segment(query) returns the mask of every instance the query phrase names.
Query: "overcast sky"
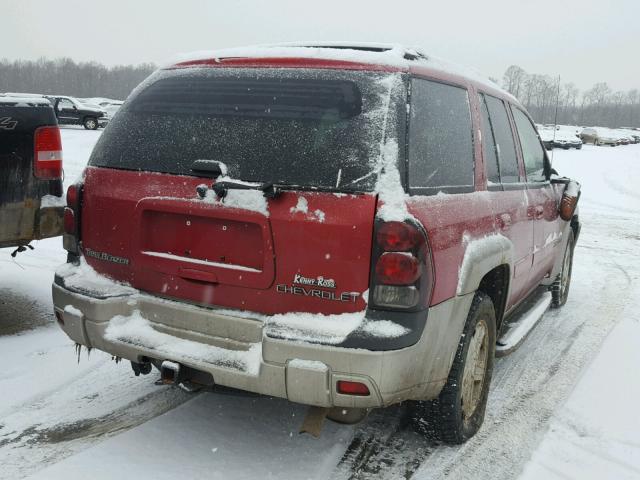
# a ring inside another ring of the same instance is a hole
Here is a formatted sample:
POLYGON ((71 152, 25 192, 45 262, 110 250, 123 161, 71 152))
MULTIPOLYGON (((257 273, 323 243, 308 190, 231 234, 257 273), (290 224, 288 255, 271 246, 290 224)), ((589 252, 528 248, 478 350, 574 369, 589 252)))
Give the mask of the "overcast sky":
POLYGON ((388 42, 420 46, 427 52, 451 61, 476 68, 486 75, 501 79, 504 71, 511 64, 519 65, 529 72, 561 76, 563 82, 573 81, 581 90, 605 80, 614 89, 640 88, 640 0, 526 0, 493 0, 383 1, 325 0, 309 2, 290 0, 253 1, 243 0, 212 1, 196 0, 0 0, 3 40, 0 44, 0 58, 21 59, 68 56, 76 60, 94 60, 108 65, 149 62, 161 63, 181 52, 252 44, 304 40, 342 40, 388 42))

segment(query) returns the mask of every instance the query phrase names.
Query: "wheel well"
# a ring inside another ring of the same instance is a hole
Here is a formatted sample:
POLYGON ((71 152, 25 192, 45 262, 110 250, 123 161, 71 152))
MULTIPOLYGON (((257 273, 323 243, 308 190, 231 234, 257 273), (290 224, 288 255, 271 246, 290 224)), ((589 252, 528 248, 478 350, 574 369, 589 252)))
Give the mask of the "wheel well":
POLYGON ((505 264, 497 267, 487 273, 482 279, 477 290, 483 292, 489 296, 493 302, 496 315, 496 319, 497 323, 496 328, 499 329, 504 313, 507 298, 509 275, 509 266, 505 264))

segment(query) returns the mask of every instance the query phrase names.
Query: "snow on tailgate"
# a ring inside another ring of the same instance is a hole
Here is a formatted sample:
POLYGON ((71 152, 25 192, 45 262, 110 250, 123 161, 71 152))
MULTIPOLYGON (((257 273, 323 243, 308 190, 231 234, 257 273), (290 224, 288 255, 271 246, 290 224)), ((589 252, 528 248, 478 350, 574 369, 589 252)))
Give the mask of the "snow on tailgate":
MULTIPOLYGON (((205 202, 221 206, 225 206, 231 208, 236 208, 258 212, 267 217, 269 216, 268 205, 267 201, 262 191, 256 190, 239 190, 229 189, 225 197, 220 199, 213 190, 208 190, 204 199, 205 202)), ((255 186, 260 184, 250 182, 246 182, 230 178, 231 177, 222 176, 216 181, 221 182, 229 182, 246 185, 255 186)))
POLYGON ((80 257, 80 264, 76 265, 69 263, 64 264, 56 270, 56 275, 62 277, 66 287, 99 295, 105 297, 113 297, 136 294, 139 291, 126 284, 114 281, 105 276, 98 274, 91 266, 86 263, 84 257, 80 257))

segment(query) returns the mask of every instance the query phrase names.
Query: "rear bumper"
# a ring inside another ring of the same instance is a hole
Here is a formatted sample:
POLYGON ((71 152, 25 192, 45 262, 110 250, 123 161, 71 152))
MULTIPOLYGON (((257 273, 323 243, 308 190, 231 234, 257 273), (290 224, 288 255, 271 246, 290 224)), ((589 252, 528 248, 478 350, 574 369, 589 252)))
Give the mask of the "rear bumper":
POLYGON ((63 231, 63 217, 64 207, 50 207, 40 208, 37 200, 28 199, 22 202, 8 203, 0 205, 0 248, 27 244, 34 240, 53 237, 61 235, 63 231))
POLYGON ((61 327, 74 342, 135 362, 169 360, 211 375, 216 384, 248 391, 285 398, 298 403, 327 407, 367 408, 385 406, 405 400, 435 398, 446 381, 473 295, 459 296, 429 308, 427 323, 418 342, 412 346, 396 350, 378 351, 322 345, 272 338, 265 334, 266 324, 264 319, 254 318, 244 312, 217 310, 180 302, 170 301, 138 292, 110 298, 99 298, 53 284, 53 297, 56 313, 62 318, 61 327), (367 396, 342 395, 335 390, 338 380, 358 381, 367 385, 371 393, 367 396), (136 318, 142 321, 141 328, 125 338, 120 336, 115 324, 124 324, 136 318))

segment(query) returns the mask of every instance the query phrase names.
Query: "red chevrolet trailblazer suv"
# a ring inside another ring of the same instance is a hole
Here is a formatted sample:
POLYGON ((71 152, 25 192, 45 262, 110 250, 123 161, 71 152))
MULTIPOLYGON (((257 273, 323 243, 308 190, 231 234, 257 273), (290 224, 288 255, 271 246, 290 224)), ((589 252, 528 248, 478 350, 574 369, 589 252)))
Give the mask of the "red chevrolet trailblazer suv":
POLYGON ((425 429, 454 444, 472 436, 482 424, 495 354, 512 350, 549 305, 564 305, 569 287, 573 248, 580 230, 576 208, 578 184, 554 174, 530 117, 516 100, 498 87, 416 51, 397 46, 365 45, 276 46, 215 52, 158 70, 134 91, 95 146, 82 182, 68 188, 64 243, 69 261, 57 271, 52 292, 59 324, 74 342, 130 360, 136 374, 149 372, 154 364, 166 382, 219 385, 286 398, 294 402, 325 408, 331 419, 353 419, 369 409, 409 400, 425 429))

